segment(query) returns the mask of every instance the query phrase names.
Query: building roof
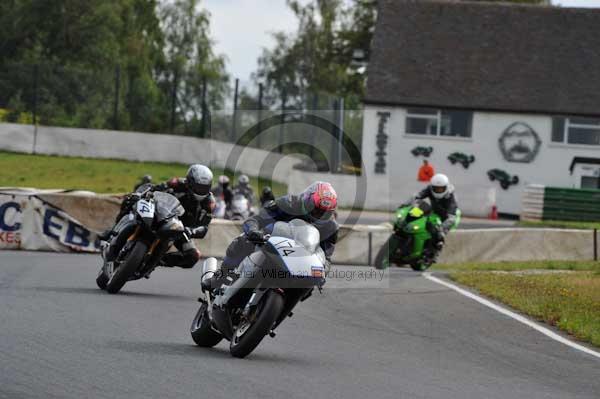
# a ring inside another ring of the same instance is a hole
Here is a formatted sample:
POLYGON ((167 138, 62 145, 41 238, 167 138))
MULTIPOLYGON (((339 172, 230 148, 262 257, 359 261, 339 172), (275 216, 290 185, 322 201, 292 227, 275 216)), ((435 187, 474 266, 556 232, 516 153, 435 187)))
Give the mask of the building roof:
POLYGON ((366 103, 411 106, 427 106, 508 112, 518 112, 551 114, 600 115, 600 10, 476 2, 466 2, 434 0, 379 0, 379 14, 372 45, 368 71, 366 103))

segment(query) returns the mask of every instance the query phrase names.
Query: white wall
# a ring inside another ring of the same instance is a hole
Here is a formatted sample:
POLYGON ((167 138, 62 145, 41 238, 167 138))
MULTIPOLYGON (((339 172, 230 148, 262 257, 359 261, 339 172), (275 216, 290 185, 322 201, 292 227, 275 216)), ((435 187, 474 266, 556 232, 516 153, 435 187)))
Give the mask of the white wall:
MULTIPOLYGON (((96 233, 109 227, 119 209, 120 201, 118 197, 87 195, 68 193, 32 193, 8 191, 0 194, 0 204, 12 203, 11 207, 4 207, 4 212, 0 214, 0 224, 5 230, 0 245, 0 249, 19 249, 69 252, 98 251, 99 247, 95 243, 96 233)), ((487 229, 483 230, 458 230, 448 237, 447 246, 440 259, 442 263, 517 261, 540 260, 593 260, 594 232, 589 230, 531 229, 487 229)), ((357 225, 341 227, 333 261, 342 264, 369 264, 369 254, 374 258, 391 233, 391 226, 375 226, 357 225)), ((222 220, 213 220, 206 238, 197 241, 197 246, 204 255, 222 257, 229 243, 241 233, 241 223, 222 220)))
MULTIPOLYGON (((485 202, 487 208, 495 190, 497 206, 500 212, 519 214, 521 210, 521 197, 527 184, 573 187, 573 179, 568 169, 575 156, 600 157, 600 147, 557 144, 551 143, 552 117, 546 116, 476 112, 473 116, 472 135, 470 139, 443 138, 432 136, 409 136, 405 134, 406 109, 398 107, 382 107, 366 106, 365 113, 362 150, 367 176, 371 186, 380 189, 380 185, 373 182, 393 182, 392 196, 403 195, 417 187, 416 176, 423 158, 413 156, 410 151, 417 146, 432 146, 434 150, 429 160, 438 172, 447 174, 456 187, 461 207, 468 210, 485 202), (542 142, 539 153, 532 163, 506 162, 499 148, 499 139, 504 131, 514 122, 525 122, 538 134, 542 142), (385 131, 389 137, 386 160, 388 164, 385 175, 374 174, 376 158, 376 138, 379 121, 376 112, 391 112, 385 131), (501 189, 498 183, 489 181, 486 171, 497 168, 519 177, 520 183, 505 190, 501 189), (476 156, 476 161, 466 170, 460 164, 452 165, 446 157, 454 151, 476 156)), ((385 188, 380 190, 382 198, 390 194, 385 188)))
POLYGON ((30 153, 33 148, 34 126, 8 123, 0 123, 0 148, 7 151, 30 153))
MULTIPOLYGON (((215 167, 226 167, 250 174, 269 178, 281 182, 287 182, 292 165, 300 161, 293 157, 285 157, 262 150, 248 147, 241 147, 218 141, 191 137, 103 130, 62 128, 38 126, 35 152, 39 154, 121 159, 136 161, 147 161, 181 163, 205 163, 215 167), (234 150, 240 150, 240 157, 229 157, 234 150), (228 159, 234 161, 226 165, 228 159)), ((32 153, 33 149, 34 126, 29 125, 20 125, 0 123, 0 149, 18 152, 32 153)))

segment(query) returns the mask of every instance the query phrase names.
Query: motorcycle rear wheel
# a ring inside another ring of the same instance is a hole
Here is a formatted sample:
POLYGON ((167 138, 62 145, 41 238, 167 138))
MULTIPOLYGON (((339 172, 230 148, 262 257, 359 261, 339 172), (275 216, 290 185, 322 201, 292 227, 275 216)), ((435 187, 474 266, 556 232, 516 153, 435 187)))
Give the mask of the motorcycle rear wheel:
POLYGON ((131 275, 135 272, 140 265, 149 247, 144 242, 139 241, 136 242, 126 258, 117 269, 111 277, 106 286, 106 291, 111 294, 115 294, 118 293, 128 280, 131 275))
POLYGON ((103 290, 105 290, 109 279, 106 275, 102 269, 96 279, 96 283, 99 288, 103 290))
POLYGON ((238 327, 234 333, 230 343, 230 351, 231 355, 237 358, 243 358, 250 354, 260 343, 264 337, 268 334, 282 311, 284 306, 284 299, 280 294, 273 291, 269 291, 263 301, 264 301, 257 311, 258 313, 254 322, 248 325, 242 324, 238 327))

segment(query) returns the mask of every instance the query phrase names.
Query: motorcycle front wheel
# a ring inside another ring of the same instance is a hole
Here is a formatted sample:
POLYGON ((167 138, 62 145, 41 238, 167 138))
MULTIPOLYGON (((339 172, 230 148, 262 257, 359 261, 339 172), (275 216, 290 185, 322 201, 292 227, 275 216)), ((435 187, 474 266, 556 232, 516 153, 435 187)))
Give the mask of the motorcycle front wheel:
POLYGON ((141 263, 148 249, 147 245, 141 241, 137 241, 132 248, 126 258, 115 271, 108 282, 106 287, 106 291, 111 294, 115 294, 118 293, 128 280, 131 275, 133 275, 141 263))
POLYGON ((212 347, 218 344, 223 339, 222 335, 213 330, 210 325, 210 321, 208 315, 207 304, 203 303, 200 307, 192 323, 191 330, 191 334, 192 338, 196 344, 201 347, 212 347))
POLYGON ((107 286, 109 279, 104 272, 102 269, 96 279, 96 283, 99 288, 103 290, 105 290, 107 286))
POLYGON ((427 270, 430 266, 427 265, 420 262, 416 262, 418 263, 411 263, 410 266, 413 271, 422 271, 420 272, 427 270))
POLYGON ((270 331, 283 309, 284 305, 284 299, 280 294, 273 291, 269 291, 258 308, 256 316, 253 321, 243 321, 235 330, 230 343, 230 351, 231 355, 237 358, 244 358, 253 351, 270 331))

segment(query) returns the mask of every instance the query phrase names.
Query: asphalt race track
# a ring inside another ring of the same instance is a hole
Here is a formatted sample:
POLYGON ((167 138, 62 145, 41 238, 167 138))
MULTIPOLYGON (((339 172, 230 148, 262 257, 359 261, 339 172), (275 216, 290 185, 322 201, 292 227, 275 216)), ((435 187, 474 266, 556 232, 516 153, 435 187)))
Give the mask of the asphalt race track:
POLYGON ((226 341, 209 350, 195 347, 187 331, 197 308, 199 270, 162 269, 155 272, 151 279, 128 284, 121 295, 111 296, 97 289, 94 282, 99 263, 99 256, 15 252, 0 252, 0 398, 30 398, 330 398, 487 398, 491 399, 526 398, 600 398, 600 361, 552 340, 492 310, 407 270, 393 270, 388 289, 331 288, 301 304, 293 316, 281 326, 275 339, 266 338, 253 354, 242 360, 230 357, 226 341))

